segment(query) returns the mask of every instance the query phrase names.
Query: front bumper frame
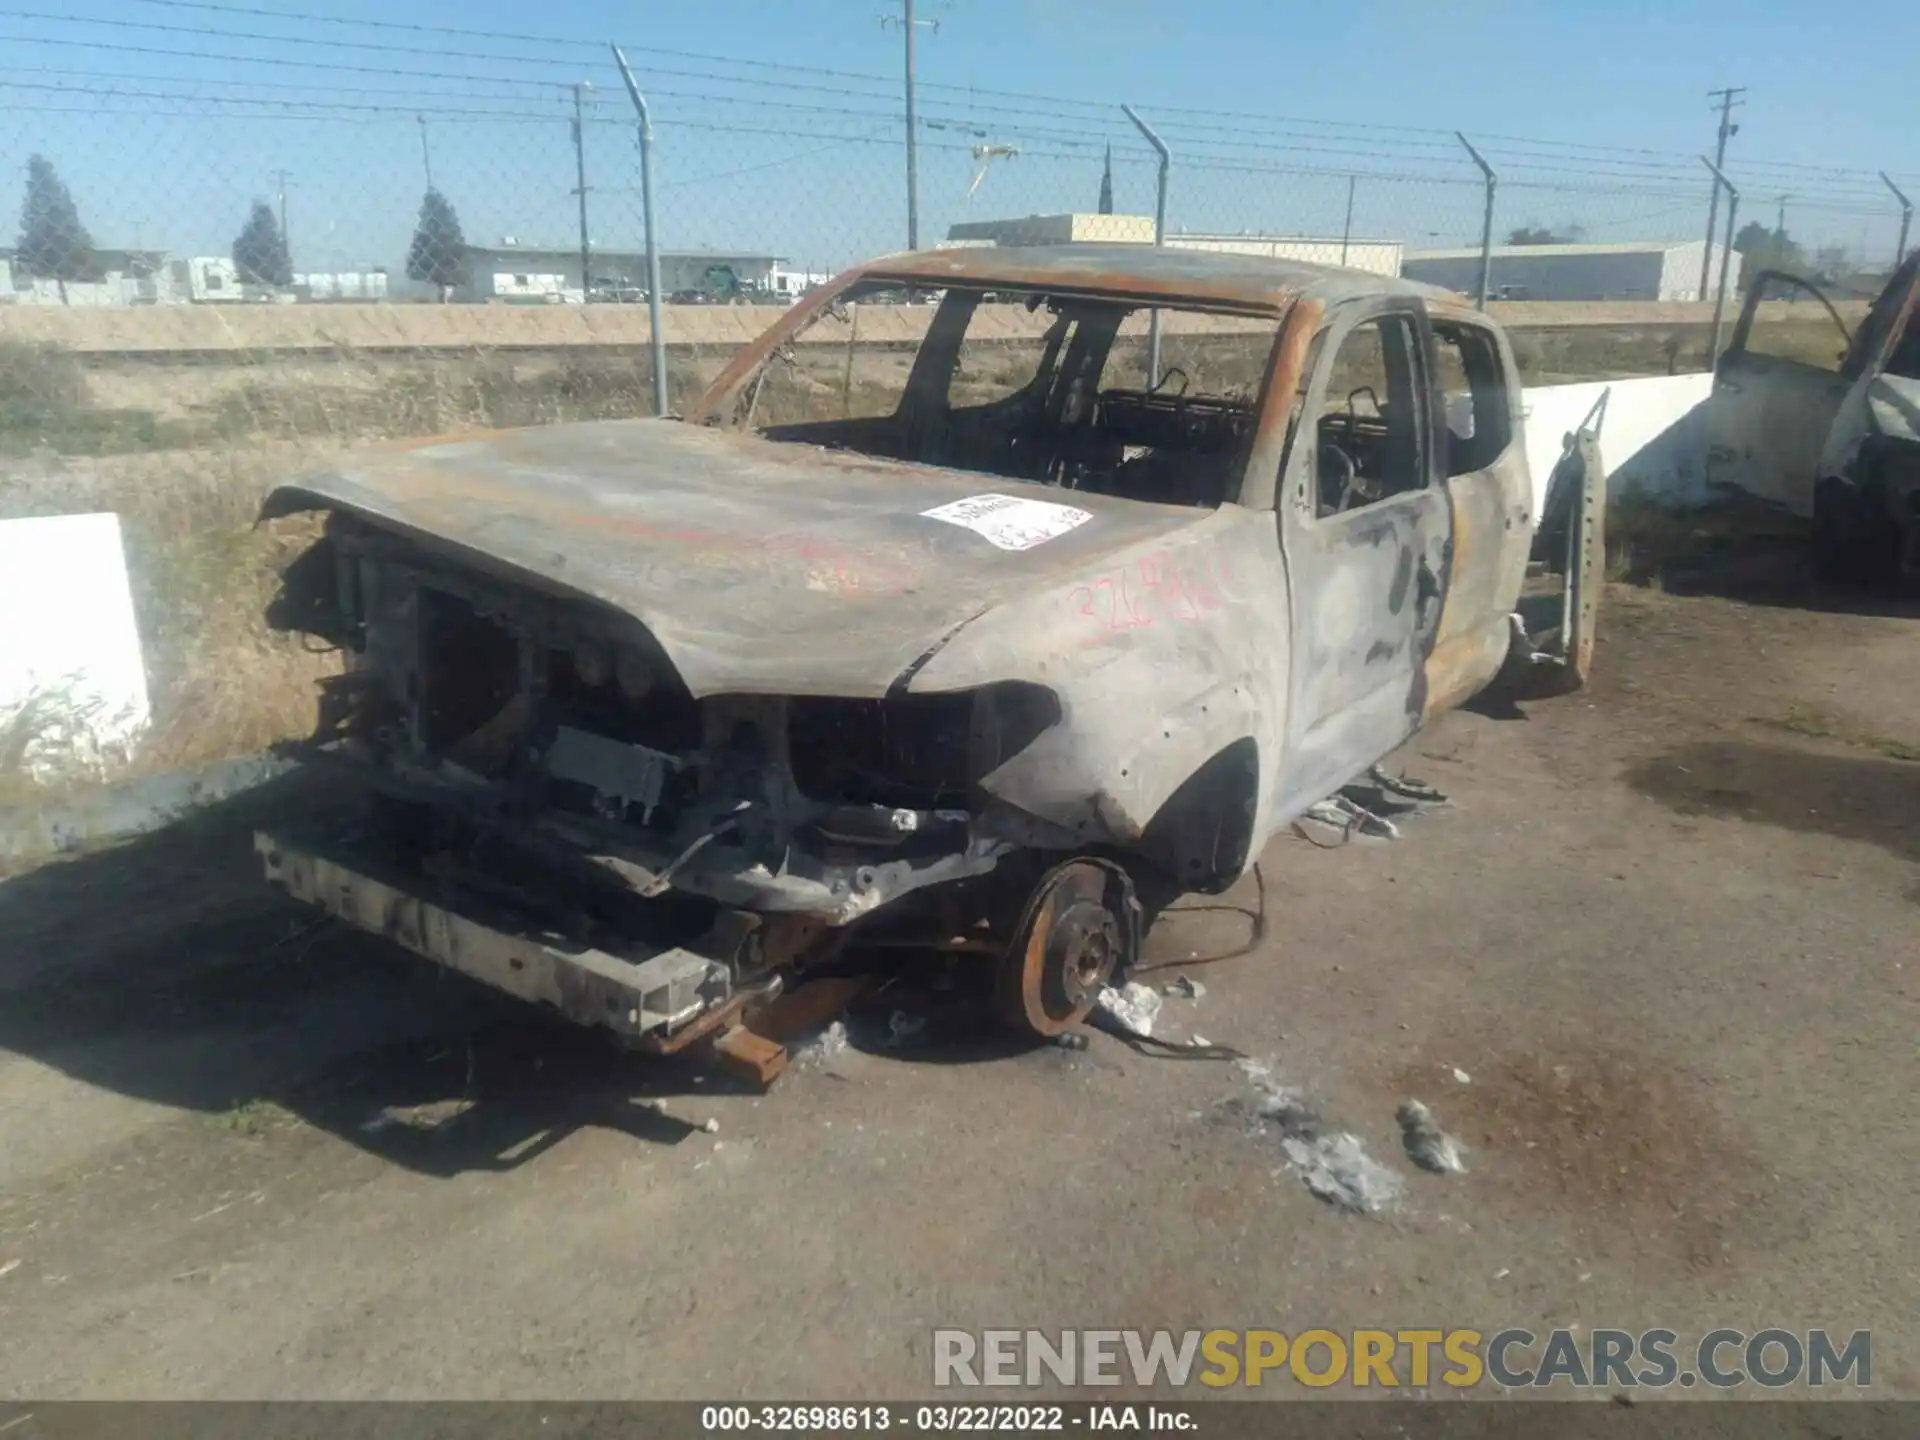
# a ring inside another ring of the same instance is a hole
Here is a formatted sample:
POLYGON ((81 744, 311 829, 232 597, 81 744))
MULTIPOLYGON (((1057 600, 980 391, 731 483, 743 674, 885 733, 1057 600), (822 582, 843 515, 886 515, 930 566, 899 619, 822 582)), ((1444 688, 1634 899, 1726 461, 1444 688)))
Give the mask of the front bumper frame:
POLYGON ((732 999, 733 975, 730 965, 681 946, 637 947, 625 955, 576 944, 517 917, 450 895, 423 896, 428 884, 351 848, 259 831, 254 840, 268 879, 299 899, 360 930, 385 937, 422 956, 516 998, 549 1007, 573 1022, 609 1030, 624 1042, 659 1042, 732 999))

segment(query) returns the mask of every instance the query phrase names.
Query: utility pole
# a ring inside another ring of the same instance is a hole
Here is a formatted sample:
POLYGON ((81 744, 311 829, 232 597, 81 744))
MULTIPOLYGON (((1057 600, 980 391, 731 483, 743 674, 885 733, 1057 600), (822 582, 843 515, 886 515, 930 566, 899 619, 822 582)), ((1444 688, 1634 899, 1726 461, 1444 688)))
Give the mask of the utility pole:
POLYGON ((1785 206, 1790 196, 1783 194, 1777 199, 1776 234, 1778 238, 1784 239, 1786 233, 1785 220, 1785 206))
POLYGON ((427 118, 422 114, 417 116, 422 150, 426 187, 430 192, 434 187, 431 166, 431 160, 428 137, 427 118))
POLYGON ((584 96, 592 87, 590 83, 583 81, 574 86, 574 117, 572 123, 572 134, 576 156, 579 241, 582 278, 582 304, 590 303, 590 247, 588 223, 587 183, 584 152, 584 96))
POLYGON ((1728 193, 1728 213, 1726 227, 1726 242, 1723 252, 1718 289, 1716 293, 1709 368, 1717 374, 1723 318, 1729 283, 1731 254, 1739 201, 1739 192, 1721 169, 1701 156, 1702 161, 1714 174, 1717 188, 1723 185, 1728 193))
POLYGON ((882 16, 881 26, 899 25, 904 34, 904 101, 906 140, 907 216, 908 249, 918 249, 918 191, 916 93, 916 28, 923 25, 937 31, 938 20, 917 20, 915 16, 915 0, 901 0, 902 16, 882 16))
POLYGON ((1730 120, 1733 109, 1745 102, 1737 98, 1744 95, 1746 87, 1731 87, 1709 92, 1709 98, 1719 101, 1720 118, 1714 164, 1716 177, 1711 194, 1699 291, 1701 299, 1705 299, 1710 283, 1712 250, 1717 219, 1720 188, 1719 172, 1724 168, 1727 143, 1731 136, 1738 133, 1739 127, 1730 120))

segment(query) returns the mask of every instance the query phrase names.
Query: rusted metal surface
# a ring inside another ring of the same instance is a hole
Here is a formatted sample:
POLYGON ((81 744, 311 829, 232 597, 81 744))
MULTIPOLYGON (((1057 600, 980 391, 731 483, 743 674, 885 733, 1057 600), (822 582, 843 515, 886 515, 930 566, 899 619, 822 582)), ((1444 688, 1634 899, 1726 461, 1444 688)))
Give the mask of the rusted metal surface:
MULTIPOLYGON (((1495 386, 1508 423, 1500 452, 1449 476, 1429 317, 1485 326, 1439 292, 1352 272, 1241 256, 1117 247, 1055 249, 934 252, 872 261, 797 307, 725 371, 696 414, 734 417, 730 396, 793 333, 870 279, 949 290, 910 369, 897 454, 949 463, 874 458, 869 422, 849 416, 786 426, 785 441, 667 420, 583 424, 376 449, 270 497, 268 514, 327 507, 348 519, 331 532, 337 635, 368 688, 351 739, 389 783, 542 855, 556 847, 649 906, 664 896, 713 904, 736 923, 698 949, 724 956, 735 992, 645 1034, 661 1050, 732 1031, 749 1071, 775 1065, 746 988, 793 979, 883 909, 903 917, 878 936, 947 935, 962 950, 1017 930, 1001 1006, 1029 1030, 1073 1024, 1105 965, 1065 964, 1068 951, 1126 964, 1137 947, 1138 906, 1116 853, 1177 889, 1221 889, 1243 873, 1275 831, 1494 676, 1526 562, 1528 482, 1511 354, 1496 330, 1495 386), (1107 447, 1034 465, 1022 409, 992 411, 1013 447, 971 450, 952 439, 998 403, 962 413, 947 396, 961 338, 983 293, 1043 294, 1074 337, 1034 395, 1107 447), (1208 305, 1264 339, 1229 396, 1075 387, 1098 382, 1128 306, 1208 305), (1407 336, 1390 408, 1420 441, 1370 440, 1398 466, 1386 488, 1324 514, 1320 459, 1369 435, 1337 370, 1347 334, 1385 316, 1407 336), (1045 873, 1056 878, 1026 899, 1006 888, 1045 873)), ((387 922, 318 885, 362 925, 387 922)), ((806 1005, 794 994, 767 1011, 767 1026, 806 1005)))
POLYGON ((254 840, 269 879, 296 897, 360 929, 386 936, 408 949, 511 995, 550 1007, 578 1023, 600 1027, 630 1041, 686 1023, 726 995, 729 980, 723 967, 683 949, 660 950, 636 961, 593 948, 565 949, 507 930, 421 897, 419 879, 376 874, 366 861, 344 862, 287 837, 261 833, 254 840))
MULTIPOLYGON (((1503 388, 1504 419, 1510 443, 1483 468, 1465 468, 1445 480, 1451 511, 1451 547, 1444 605, 1433 650, 1425 662, 1425 694, 1421 720, 1428 723, 1472 696, 1503 663, 1509 636, 1488 619, 1513 603, 1523 581, 1533 533, 1532 492, 1522 450, 1510 441, 1523 433, 1524 415, 1520 386, 1511 383, 1503 388)), ((1435 325, 1451 325, 1490 341, 1497 351, 1501 374, 1517 374, 1507 338, 1464 305, 1453 307, 1430 306, 1435 325)))
POLYGON ((1301 300, 1326 306, 1385 292, 1450 304, 1458 298, 1438 287, 1298 261, 1217 252, 1121 245, 1080 244, 1042 247, 972 247, 906 253, 880 258, 849 270, 790 309, 757 341, 740 351, 687 413, 690 423, 708 423, 726 412, 743 381, 775 352, 841 302, 849 290, 875 282, 990 290, 1019 290, 1108 298, 1165 306, 1199 306, 1250 315, 1280 316, 1301 300))
POLYGON ((771 1085, 789 1066, 789 1054, 784 1046, 745 1026, 734 1026, 717 1037, 712 1044, 713 1057, 722 1068, 755 1085, 763 1087, 771 1085))
POLYGON ((749 1023, 754 1033, 783 1044, 828 1024, 869 987, 870 979, 861 977, 830 977, 809 981, 783 993, 752 1013, 749 1023))
POLYGON ((645 1053, 655 1055, 675 1055, 688 1051, 733 1026, 746 1010, 747 996, 737 996, 712 1007, 680 1029, 670 1032, 656 1032, 640 1038, 637 1048, 645 1053))
POLYGON ((1014 932, 997 977, 996 1004, 1005 1022, 1039 1037, 1054 1037, 1079 1024, 1091 1010, 1102 987, 1129 970, 1137 959, 1140 915, 1129 878, 1122 869, 1102 860, 1078 859, 1056 867, 1041 878, 1014 932))
POLYGON ((1575 688, 1584 687, 1591 675, 1606 564, 1605 529, 1607 506, 1607 477, 1598 442, 1591 433, 1581 432, 1573 442, 1580 449, 1583 479, 1569 561, 1567 580, 1568 588, 1564 634, 1565 660, 1575 688))
POLYGON ((1164 302, 1201 302, 1278 314, 1300 296, 1311 295, 1329 304, 1379 294, 1438 298, 1452 295, 1439 287, 1302 261, 1233 253, 1119 244, 1078 244, 1028 247, 971 247, 907 253, 871 261, 858 268, 865 278, 894 279, 929 285, 1017 286, 1164 302))
POLYGON ((1180 543, 1206 522, 1203 511, 1088 495, 1074 497, 1091 520, 1033 550, 999 550, 960 526, 927 519, 924 512, 988 492, 1056 502, 1059 493, 1043 486, 717 432, 672 421, 638 420, 536 428, 492 436, 356 452, 338 468, 273 492, 267 515, 324 507, 362 516, 492 575, 607 606, 641 624, 660 643, 692 695, 750 692, 880 697, 909 667, 987 609, 1026 602, 1059 582, 1137 553, 1180 543))

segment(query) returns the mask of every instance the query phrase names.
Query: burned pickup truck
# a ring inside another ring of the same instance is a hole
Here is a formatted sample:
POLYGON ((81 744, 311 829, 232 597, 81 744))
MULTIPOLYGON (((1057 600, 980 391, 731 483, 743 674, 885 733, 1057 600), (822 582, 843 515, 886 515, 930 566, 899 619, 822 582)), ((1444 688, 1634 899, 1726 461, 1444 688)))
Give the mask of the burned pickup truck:
POLYGON ((904 253, 859 267, 805 300, 730 362, 684 418, 575 424, 391 445, 274 493, 267 513, 330 511, 325 538, 289 574, 276 622, 344 649, 348 671, 328 687, 311 753, 357 768, 379 791, 370 819, 347 834, 259 836, 269 874, 297 895, 457 969, 654 1050, 740 1042, 758 1006, 856 948, 977 955, 1006 1022, 1048 1036, 1084 1018, 1101 985, 1133 963, 1145 914, 1178 892, 1222 890, 1248 869, 1272 834, 1533 651, 1515 613, 1534 535, 1514 364, 1501 331, 1448 293, 1367 274, 1235 255, 1083 246, 904 253))
POLYGON ((1920 251, 1898 266, 1857 330, 1851 332, 1819 285, 1782 271, 1764 271, 1754 279, 1728 349, 1719 361, 1708 409, 1709 481, 1718 488, 1744 491, 1812 521, 1815 566, 1822 580, 1878 586, 1920 580, 1920 251), (1757 327, 1763 306, 1812 316, 1805 322, 1757 327))

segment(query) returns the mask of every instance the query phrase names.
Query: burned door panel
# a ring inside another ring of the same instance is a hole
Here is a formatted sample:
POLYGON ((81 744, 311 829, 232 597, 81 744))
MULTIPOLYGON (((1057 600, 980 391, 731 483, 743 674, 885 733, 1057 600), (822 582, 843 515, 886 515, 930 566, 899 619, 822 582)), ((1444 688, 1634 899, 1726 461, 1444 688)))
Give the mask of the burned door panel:
POLYGON ((1917 253, 1891 278, 1856 335, 1843 370, 1853 383, 1830 428, 1821 456, 1813 510, 1816 572, 1824 579, 1845 584, 1920 580, 1920 308, 1920 257, 1917 253))
POLYGON ((1851 338, 1818 289, 1782 272, 1763 272, 1755 281, 1727 352, 1720 358, 1708 410, 1708 484, 1734 488, 1810 517, 1816 472, 1828 432, 1852 383, 1841 367, 1851 338), (1758 307, 1764 301, 1801 301, 1813 329, 1796 324, 1779 336, 1755 336, 1758 307))
POLYGON ((1481 688, 1501 668, 1509 643, 1509 619, 1524 580, 1532 531, 1531 486, 1521 443, 1520 395, 1511 378, 1516 373, 1497 330, 1475 319, 1449 315, 1433 321, 1435 367, 1446 426, 1441 434, 1451 526, 1450 574, 1436 643, 1426 662, 1425 720, 1445 712, 1481 688))
POLYGON ((1281 514, 1295 621, 1287 771, 1280 779, 1275 813, 1287 815, 1317 800, 1401 742, 1418 725, 1425 706, 1425 662, 1438 636, 1449 570, 1452 524, 1446 491, 1432 483, 1432 421, 1424 316, 1414 306, 1390 303, 1356 306, 1335 317, 1321 345, 1291 452, 1281 514))

